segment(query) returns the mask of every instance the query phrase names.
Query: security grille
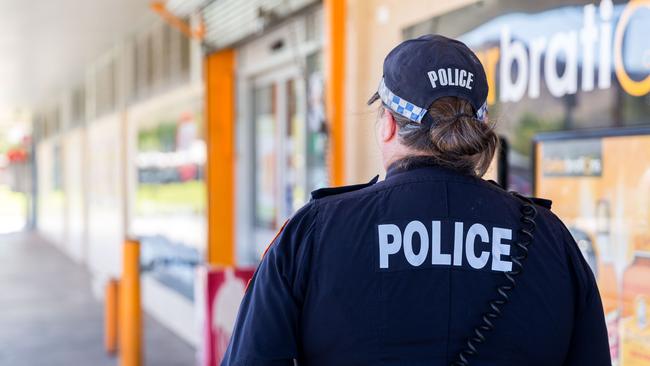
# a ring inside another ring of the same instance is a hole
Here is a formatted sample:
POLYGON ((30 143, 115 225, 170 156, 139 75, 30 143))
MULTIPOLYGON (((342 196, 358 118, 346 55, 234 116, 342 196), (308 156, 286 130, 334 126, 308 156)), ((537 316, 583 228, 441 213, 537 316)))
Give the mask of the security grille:
POLYGON ((211 49, 219 49, 229 46, 264 30, 266 26, 301 9, 319 1, 315 0, 252 0, 248 1, 234 0, 214 0, 203 9, 203 16, 206 29, 205 42, 211 49))
POLYGON ((190 40, 177 30, 164 23, 158 23, 147 31, 140 34, 134 39, 134 49, 131 55, 132 61, 133 75, 131 76, 134 90, 130 94, 130 99, 135 100, 146 98, 157 92, 177 83, 185 82, 189 79, 191 63, 190 59, 191 47, 190 40))

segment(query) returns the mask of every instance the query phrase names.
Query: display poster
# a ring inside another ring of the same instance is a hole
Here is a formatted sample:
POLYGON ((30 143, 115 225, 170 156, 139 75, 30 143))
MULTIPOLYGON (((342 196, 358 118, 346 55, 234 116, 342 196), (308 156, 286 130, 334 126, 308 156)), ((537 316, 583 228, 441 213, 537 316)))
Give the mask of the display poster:
POLYGON ((240 304, 244 296, 248 284, 254 273, 254 268, 204 268, 199 271, 202 302, 202 314, 198 315, 201 318, 199 324, 203 324, 203 341, 200 347, 200 365, 207 366, 218 366, 221 362, 229 343, 236 320, 240 304))
POLYGON ((536 144, 535 195, 553 200, 552 211, 561 218, 569 229, 597 279, 607 322, 611 353, 614 365, 629 366, 650 365, 650 325, 648 321, 650 314, 650 129, 643 129, 640 134, 627 134, 626 130, 617 130, 619 135, 544 139, 543 134, 536 144))

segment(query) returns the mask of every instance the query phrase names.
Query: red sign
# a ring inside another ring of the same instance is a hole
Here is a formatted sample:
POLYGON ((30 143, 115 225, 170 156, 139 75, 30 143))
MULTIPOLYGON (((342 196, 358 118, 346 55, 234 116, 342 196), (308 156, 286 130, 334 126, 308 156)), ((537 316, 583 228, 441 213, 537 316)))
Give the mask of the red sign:
POLYGON ((248 282, 254 274, 254 269, 248 268, 218 268, 205 271, 205 318, 204 327, 205 333, 203 349, 204 354, 202 358, 204 366, 218 366, 224 356, 235 324, 239 306, 245 293, 248 282))

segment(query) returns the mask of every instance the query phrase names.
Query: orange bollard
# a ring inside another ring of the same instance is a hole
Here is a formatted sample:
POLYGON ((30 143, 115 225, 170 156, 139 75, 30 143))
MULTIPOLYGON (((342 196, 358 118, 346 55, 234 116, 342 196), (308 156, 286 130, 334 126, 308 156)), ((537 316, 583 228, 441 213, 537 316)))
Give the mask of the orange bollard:
POLYGON ((119 284, 118 280, 111 278, 106 285, 105 294, 104 322, 105 320, 104 329, 104 341, 105 349, 108 354, 113 355, 117 352, 118 332, 118 298, 119 284))
POLYGON ((140 292, 140 274, 139 270, 140 250, 140 241, 127 239, 123 247, 123 261, 122 278, 120 282, 119 309, 119 365, 124 366, 141 366, 143 361, 142 354, 142 316, 140 292))

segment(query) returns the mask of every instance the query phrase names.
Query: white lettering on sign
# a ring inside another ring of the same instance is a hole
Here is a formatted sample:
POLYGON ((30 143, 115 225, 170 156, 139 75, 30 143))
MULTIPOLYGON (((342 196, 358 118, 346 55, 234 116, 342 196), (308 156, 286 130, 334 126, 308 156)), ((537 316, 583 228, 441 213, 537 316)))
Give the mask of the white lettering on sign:
POLYGON ((560 97, 569 94, 574 94, 577 90, 577 34, 574 30, 567 32, 561 32, 554 34, 551 38, 547 47, 545 61, 545 78, 546 84, 551 94, 556 97, 560 97), (565 65, 563 74, 559 76, 556 65, 560 55, 564 55, 564 61, 565 65))
POLYGON ((442 234, 442 222, 435 220, 431 222, 431 231, 428 231, 426 226, 422 221, 414 220, 407 224, 403 231, 396 224, 384 224, 378 225, 379 269, 391 269, 390 258, 401 255, 411 267, 420 267, 426 262, 431 252, 430 261, 431 265, 456 266, 462 266, 464 258, 471 268, 479 269, 488 268, 494 271, 504 272, 512 270, 512 262, 505 257, 510 255, 511 245, 504 241, 512 240, 512 230, 507 228, 494 227, 491 232, 481 223, 473 223, 465 233, 463 222, 455 222, 448 228, 454 230, 453 253, 443 253, 441 248, 442 234), (414 242, 419 242, 419 250, 415 248, 414 242), (491 266, 487 265, 491 257, 491 266))
POLYGON ((441 68, 437 70, 429 71, 428 74, 429 79, 433 88, 437 88, 439 86, 456 86, 463 87, 469 90, 471 90, 473 86, 473 73, 463 69, 453 68, 441 68))
POLYGON ((533 40, 530 45, 530 72, 529 83, 528 96, 533 99, 539 97, 540 93, 541 58, 547 43, 546 39, 544 37, 540 37, 533 40))
POLYGON ((523 43, 519 41, 510 42, 510 32, 509 28, 505 27, 501 31, 501 55, 502 59, 500 64, 501 84, 501 101, 505 102, 516 101, 520 100, 524 95, 526 88, 528 68, 528 59, 525 47, 523 43), (512 79, 512 69, 513 63, 517 65, 517 72, 514 82, 512 79))
MULTIPOLYGON (((540 78, 542 74, 551 96, 558 97, 576 93, 579 88, 584 91, 592 91, 596 83, 595 76, 597 75, 597 85, 599 89, 606 89, 611 86, 613 35, 612 19, 613 15, 613 5, 611 0, 603 0, 597 8, 594 4, 585 5, 583 9, 583 20, 581 29, 557 32, 547 36, 543 35, 532 39, 527 44, 513 36, 509 25, 504 25, 500 30, 499 99, 503 102, 519 102, 527 91, 528 97, 534 99, 540 97, 540 78), (577 76, 580 65, 581 77, 577 76)), ((632 81, 626 91, 630 89, 634 96, 646 92, 640 82, 632 81)), ((616 70, 618 75, 625 71, 616 70)))
POLYGON ((582 84, 581 89, 584 91, 590 91, 594 89, 594 74, 593 70, 595 63, 594 51, 596 43, 598 39, 598 29, 595 25, 595 7, 593 4, 589 4, 584 7, 583 21, 584 25, 580 33, 580 41, 582 44, 583 65, 582 70, 582 84))

